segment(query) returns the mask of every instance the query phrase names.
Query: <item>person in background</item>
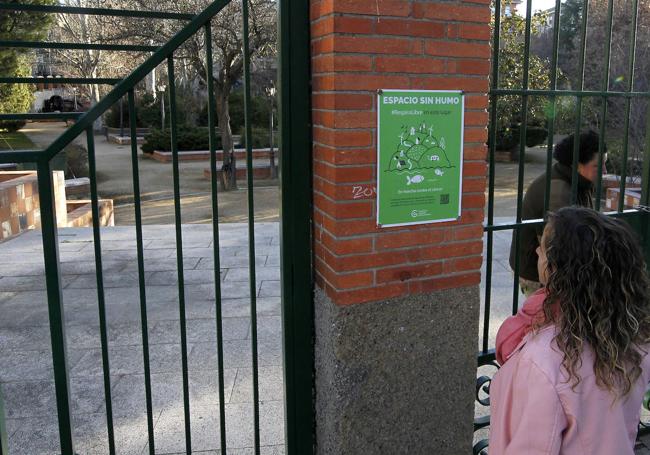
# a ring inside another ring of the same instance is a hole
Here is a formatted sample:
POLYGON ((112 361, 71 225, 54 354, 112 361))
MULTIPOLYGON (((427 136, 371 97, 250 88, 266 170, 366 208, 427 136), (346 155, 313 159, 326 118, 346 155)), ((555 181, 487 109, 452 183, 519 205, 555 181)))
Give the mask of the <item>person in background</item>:
MULTIPOLYGON (((553 164, 550 177, 551 181, 549 205, 549 211, 555 211, 563 207, 573 205, 571 199, 573 154, 574 148, 574 136, 570 135, 555 146, 554 153, 555 163, 553 164)), ((593 208, 593 198, 594 184, 598 178, 599 138, 598 134, 592 131, 581 133, 579 141, 578 172, 578 190, 575 205, 584 207, 593 208)), ((542 227, 524 226, 520 231, 519 270, 520 287, 525 296, 529 296, 542 287, 537 272, 537 256, 536 251, 542 231, 542 227)), ((543 173, 532 182, 525 193, 522 208, 522 220, 544 219, 544 202, 547 174, 543 173)), ((513 270, 515 265, 515 232, 513 231, 509 262, 513 270)), ((607 172, 603 163, 603 174, 607 172)))
POLYGON ((550 214, 538 251, 538 273, 544 288, 539 291, 543 298, 529 298, 518 314, 505 320, 497 336, 497 356, 502 365, 490 384, 491 422, 489 452, 493 455, 633 455, 642 402, 650 377, 650 281, 640 245, 626 223, 585 208, 569 207, 550 214))

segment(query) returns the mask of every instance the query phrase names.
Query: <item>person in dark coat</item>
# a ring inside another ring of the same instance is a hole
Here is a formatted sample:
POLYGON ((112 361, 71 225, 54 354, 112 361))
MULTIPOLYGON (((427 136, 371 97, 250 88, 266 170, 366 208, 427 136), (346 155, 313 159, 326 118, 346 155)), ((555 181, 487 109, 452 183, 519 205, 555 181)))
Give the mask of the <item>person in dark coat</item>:
MULTIPOLYGON (((563 207, 573 205, 571 201, 572 173, 574 142, 574 135, 570 135, 555 146, 553 157, 557 160, 552 166, 551 175, 551 184, 549 204, 549 211, 555 211, 563 207)), ((598 178, 599 140, 598 134, 592 130, 581 134, 580 138, 578 162, 578 189, 575 204, 583 207, 594 208, 593 196, 594 184, 598 178)), ((537 268, 537 250, 543 227, 536 227, 524 226, 520 231, 519 269, 520 277, 520 285, 523 293, 528 296, 541 288, 537 268)), ((522 214, 522 220, 544 219, 544 202, 547 174, 543 173, 532 182, 528 188, 523 199, 522 214)), ((515 232, 514 230, 509 259, 510 265, 514 271, 515 255, 515 232)), ((603 173, 607 172, 603 163, 603 173)))

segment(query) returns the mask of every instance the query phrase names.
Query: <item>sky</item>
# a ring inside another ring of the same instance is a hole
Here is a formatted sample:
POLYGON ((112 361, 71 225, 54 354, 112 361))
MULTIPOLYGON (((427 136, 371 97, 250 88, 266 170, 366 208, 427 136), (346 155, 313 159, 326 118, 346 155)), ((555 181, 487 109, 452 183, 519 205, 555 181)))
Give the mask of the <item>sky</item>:
MULTIPOLYGON (((532 7, 533 11, 540 10, 545 10, 555 6, 555 0, 533 0, 532 5, 532 7)), ((520 8, 523 8, 524 13, 525 11, 525 1, 521 6, 520 8)))

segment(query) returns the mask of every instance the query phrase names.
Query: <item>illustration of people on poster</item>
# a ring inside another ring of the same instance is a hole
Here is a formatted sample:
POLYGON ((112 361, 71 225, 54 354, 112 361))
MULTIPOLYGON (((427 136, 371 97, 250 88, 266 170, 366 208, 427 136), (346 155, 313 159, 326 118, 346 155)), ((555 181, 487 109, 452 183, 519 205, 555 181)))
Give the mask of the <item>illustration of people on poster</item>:
POLYGON ((461 216, 464 96, 461 91, 435 91, 379 90, 378 98, 377 224, 382 227, 430 223, 456 220, 461 216))

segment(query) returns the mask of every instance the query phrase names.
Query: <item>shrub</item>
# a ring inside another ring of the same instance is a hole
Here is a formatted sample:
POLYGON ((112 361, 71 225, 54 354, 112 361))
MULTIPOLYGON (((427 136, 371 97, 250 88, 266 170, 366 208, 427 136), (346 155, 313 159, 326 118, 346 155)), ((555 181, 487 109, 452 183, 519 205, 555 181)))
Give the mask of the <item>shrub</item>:
MULTIPOLYGON (((268 128, 252 128, 251 132, 252 140, 252 148, 268 148, 270 143, 270 133, 268 128)), ((242 127, 239 132, 241 139, 241 144, 238 144, 242 147, 246 147, 245 128, 242 127)), ((277 147, 279 136, 278 138, 279 134, 276 130, 273 137, 274 147, 277 147)))
MULTIPOLYGON (((511 150, 517 147, 520 141, 520 132, 519 125, 516 125, 497 132, 496 141, 496 146, 497 150, 511 150)), ((533 147, 544 143, 548 136, 548 131, 546 128, 532 125, 528 125, 526 129, 526 147, 533 147)))
MULTIPOLYGON (((179 151, 205 150, 209 150, 209 138, 207 128, 201 128, 185 126, 179 128, 177 142, 179 151)), ((171 139, 170 130, 161 130, 155 129, 145 136, 142 146, 143 153, 151 153, 155 150, 164 151, 171 151, 171 139)), ((217 134, 217 149, 221 149, 221 139, 217 134)))

